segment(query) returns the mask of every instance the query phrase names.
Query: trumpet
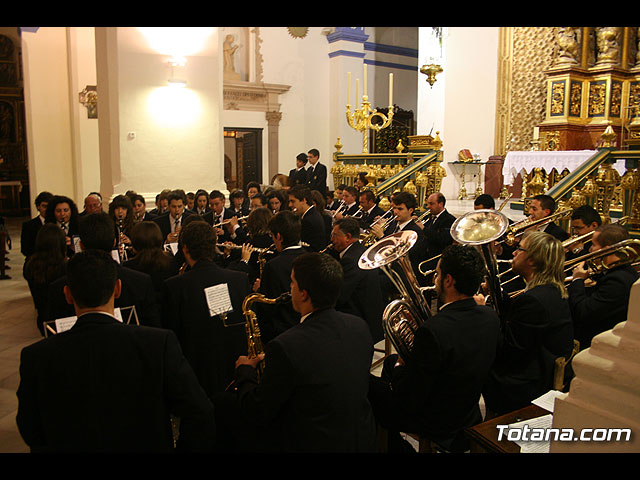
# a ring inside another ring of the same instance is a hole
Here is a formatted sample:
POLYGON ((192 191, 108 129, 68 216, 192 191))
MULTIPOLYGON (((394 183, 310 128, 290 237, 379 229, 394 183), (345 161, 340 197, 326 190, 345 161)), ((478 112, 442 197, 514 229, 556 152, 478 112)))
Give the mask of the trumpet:
POLYGON ((373 233, 372 228, 381 221, 385 221, 382 225, 383 232, 395 219, 395 215, 388 217, 389 212, 393 213, 393 209, 390 209, 381 216, 370 225, 368 229, 365 230, 363 234, 361 234, 360 240, 362 244, 368 247, 374 244, 378 239, 374 232, 373 233))
POLYGON ((416 222, 421 222, 424 226, 428 222, 431 217, 432 214, 430 210, 427 210, 417 218, 416 222))

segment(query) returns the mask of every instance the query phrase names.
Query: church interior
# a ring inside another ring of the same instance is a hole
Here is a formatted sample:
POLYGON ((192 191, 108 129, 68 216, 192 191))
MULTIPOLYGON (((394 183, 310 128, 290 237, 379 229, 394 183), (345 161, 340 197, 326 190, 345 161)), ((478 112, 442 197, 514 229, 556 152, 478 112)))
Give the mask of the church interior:
MULTIPOLYGON (((73 198, 80 208, 89 192, 100 192, 105 206, 116 196, 132 190, 143 196, 149 210, 163 189, 222 191, 225 195, 252 182, 267 186, 296 167, 296 156, 316 148, 328 170, 327 187, 354 186, 361 171, 386 211, 392 194, 398 191, 411 192, 418 200, 417 213, 426 211, 426 198, 435 191, 444 194, 448 211, 458 218, 474 209, 474 198, 486 193, 513 223, 527 217, 533 196, 545 194, 554 198, 559 210, 593 206, 607 224, 624 217, 631 238, 640 239, 640 27, 266 27, 0 27, 0 210, 5 248, 0 290, 0 453, 28 453, 16 425, 20 351, 41 338, 35 323, 36 312, 22 270, 24 258, 20 251, 20 225, 37 214, 34 199, 43 190, 73 198)), ((632 286, 627 319, 574 357, 574 388, 555 400, 554 428, 628 428, 640 432, 640 282, 632 286)), ((625 442, 551 442, 550 453, 640 452, 640 439, 625 442)), ((419 438, 405 437, 417 452, 424 447, 419 438)), ((571 234, 568 216, 555 222, 571 234)), ((377 344, 376 358, 389 346, 383 341, 377 344)))

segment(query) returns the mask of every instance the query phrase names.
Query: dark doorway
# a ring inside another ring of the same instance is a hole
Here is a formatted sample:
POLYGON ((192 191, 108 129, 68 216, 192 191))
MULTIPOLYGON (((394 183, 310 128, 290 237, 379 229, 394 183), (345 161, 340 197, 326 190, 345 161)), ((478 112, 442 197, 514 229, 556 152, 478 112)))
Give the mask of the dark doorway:
POLYGON ((228 191, 238 188, 243 190, 247 183, 253 181, 262 183, 262 129, 254 128, 234 128, 230 127, 224 129, 224 151, 225 153, 224 176, 228 191))

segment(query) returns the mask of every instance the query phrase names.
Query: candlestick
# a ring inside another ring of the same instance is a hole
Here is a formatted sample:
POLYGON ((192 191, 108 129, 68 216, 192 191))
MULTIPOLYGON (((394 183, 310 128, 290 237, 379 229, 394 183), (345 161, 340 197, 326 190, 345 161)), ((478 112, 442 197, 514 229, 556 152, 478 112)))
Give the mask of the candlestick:
POLYGON ((389 106, 393 105, 392 101, 393 83, 393 73, 390 73, 389 76, 389 106))
POLYGON ((359 80, 358 77, 355 81, 355 106, 356 110, 358 108, 359 96, 359 80))

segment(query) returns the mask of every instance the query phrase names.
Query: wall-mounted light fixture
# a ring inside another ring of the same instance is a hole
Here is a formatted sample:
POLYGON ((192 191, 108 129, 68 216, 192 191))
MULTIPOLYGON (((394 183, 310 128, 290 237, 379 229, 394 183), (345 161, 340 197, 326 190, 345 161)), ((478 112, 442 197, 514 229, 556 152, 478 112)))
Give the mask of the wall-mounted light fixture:
MULTIPOLYGON (((176 78, 175 73, 176 69, 181 69, 186 63, 186 58, 182 57, 171 57, 167 62, 171 68, 171 76, 168 81, 169 86, 174 87, 186 87, 187 83, 184 79, 180 78, 176 78)), ((182 70, 178 70, 179 72, 182 70)))
POLYGON ((97 86, 86 86, 79 94, 79 102, 87 108, 87 114, 89 119, 97 118, 97 86))

